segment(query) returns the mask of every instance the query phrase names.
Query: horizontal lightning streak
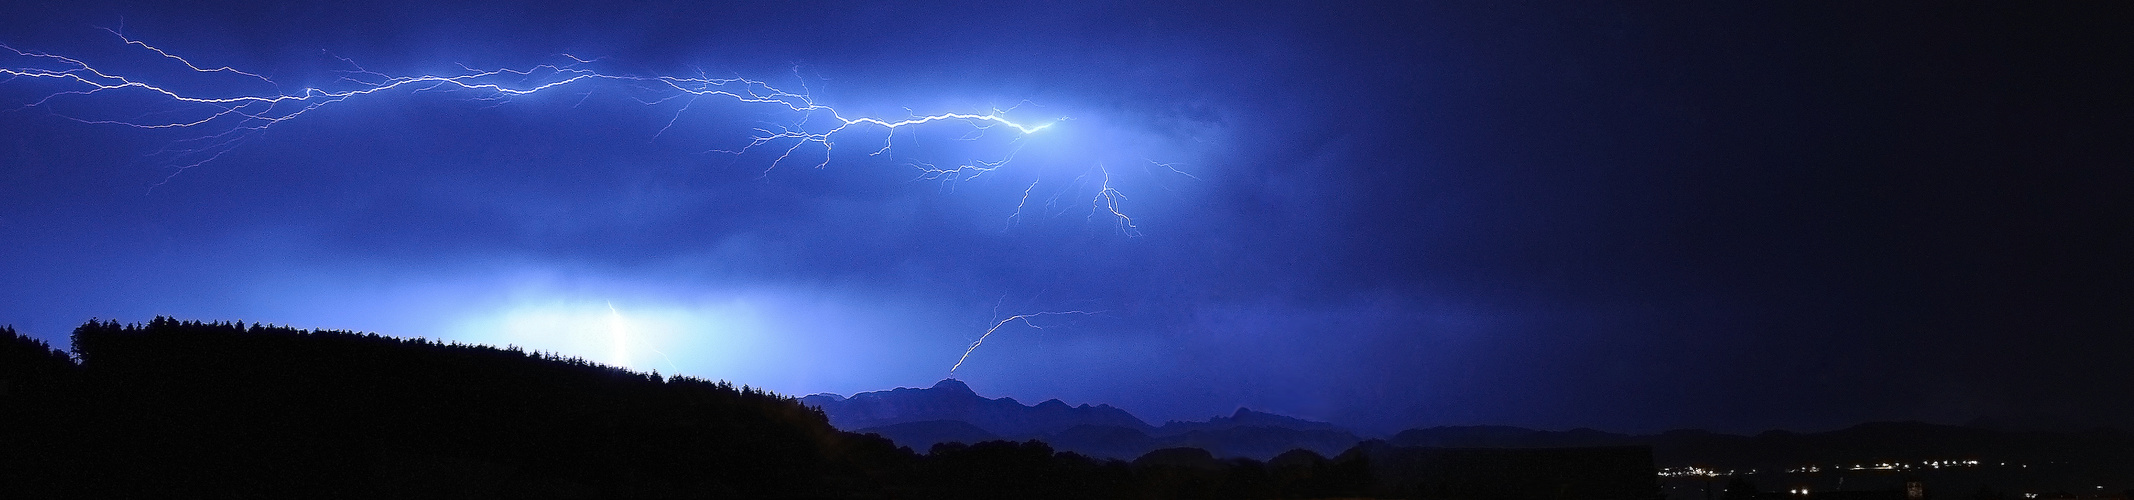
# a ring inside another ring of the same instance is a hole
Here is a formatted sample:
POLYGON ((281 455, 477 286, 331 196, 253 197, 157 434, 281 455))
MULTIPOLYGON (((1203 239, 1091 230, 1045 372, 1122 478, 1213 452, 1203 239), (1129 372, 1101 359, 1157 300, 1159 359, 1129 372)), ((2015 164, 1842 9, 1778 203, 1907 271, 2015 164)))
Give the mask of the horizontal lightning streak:
MULTIPOLYGON (((656 105, 678 99, 685 101, 653 136, 654 140, 667 133, 698 98, 717 98, 739 103, 780 106, 801 116, 791 124, 761 127, 738 148, 711 150, 736 155, 767 147, 779 148, 764 175, 784 164, 804 148, 819 147, 824 159, 815 167, 827 167, 836 136, 855 127, 873 127, 887 131, 874 155, 888 153, 898 130, 942 122, 963 123, 973 129, 967 140, 996 127, 1016 134, 1012 148, 997 161, 971 160, 950 168, 915 162, 916 180, 969 181, 1008 165, 1025 144, 1024 138, 1064 121, 1064 117, 1043 123, 1015 121, 1007 116, 1015 107, 978 112, 917 113, 901 118, 850 116, 815 100, 805 88, 795 93, 763 81, 737 77, 686 76, 612 74, 582 67, 604 58, 562 54, 570 63, 481 70, 462 65, 461 73, 394 76, 369 69, 348 58, 326 53, 344 66, 331 88, 306 87, 291 93, 266 75, 225 66, 205 65, 106 28, 124 42, 195 73, 231 75, 274 89, 270 92, 205 93, 154 84, 132 74, 98 67, 80 59, 0 44, 0 57, 12 56, 29 63, 0 66, 0 84, 19 79, 55 81, 75 87, 34 98, 22 107, 55 109, 64 100, 121 92, 142 92, 170 106, 129 118, 77 116, 54 110, 53 115, 85 124, 126 126, 141 129, 206 129, 202 135, 176 140, 147 156, 166 158, 173 170, 149 190, 167 183, 186 170, 215 161, 258 134, 327 105, 386 92, 470 91, 480 93, 472 99, 498 102, 582 83, 605 82, 622 84, 643 94, 631 97, 644 105, 656 105), (830 119, 812 127, 809 122, 821 116, 830 119)), ((1106 170, 1092 202, 1092 218, 1101 210, 1114 218, 1119 231, 1130 236, 1139 234, 1135 222, 1119 209, 1124 195, 1114 187, 1106 170)), ((1020 218, 1036 183, 1024 192, 1010 221, 1020 218)), ((1150 162, 1179 174, 1198 179, 1165 163, 1150 162)))
MULTIPOLYGON (((720 97, 743 103, 774 104, 805 114, 825 114, 837 122, 831 129, 819 132, 785 128, 776 131, 764 130, 736 153, 784 139, 798 139, 772 163, 774 167, 808 144, 818 144, 828 151, 832 136, 856 126, 874 126, 889 130, 947 121, 959 121, 982 127, 1005 126, 1027 135, 1048 128, 1058 121, 1034 124, 1010 120, 1000 108, 983 114, 950 112, 903 118, 847 117, 832 107, 818 103, 808 93, 785 91, 767 82, 738 77, 730 78, 619 75, 578 68, 545 64, 526 69, 476 70, 468 67, 465 74, 391 76, 366 69, 346 58, 335 57, 355 69, 342 71, 341 82, 356 85, 353 89, 332 90, 307 87, 300 92, 223 96, 192 95, 99 68, 81 60, 53 54, 23 50, 0 44, 0 48, 18 56, 52 63, 45 66, 0 67, 0 75, 9 78, 53 79, 81 85, 83 89, 57 92, 30 103, 25 107, 48 106, 63 96, 82 96, 132 89, 150 92, 175 104, 206 106, 207 114, 189 119, 160 121, 66 118, 85 123, 127 126, 146 129, 191 128, 235 120, 229 129, 194 141, 210 143, 207 147, 177 152, 199 152, 217 156, 233 144, 214 140, 249 131, 260 131, 328 104, 361 96, 400 89, 427 91, 444 89, 486 92, 496 99, 533 94, 585 81, 610 81, 638 85, 642 89, 673 93, 661 99, 640 102, 653 104, 680 97, 720 97), (533 83, 514 85, 496 81, 506 79, 533 83)), ((126 43, 178 62, 192 72, 238 74, 278 87, 266 76, 225 66, 209 69, 156 46, 112 32, 126 43)), ((563 56, 579 64, 597 61, 567 54, 563 56)), ((180 170, 196 166, 212 158, 181 166, 180 170)), ((987 163, 983 168, 998 167, 997 163, 987 163)))

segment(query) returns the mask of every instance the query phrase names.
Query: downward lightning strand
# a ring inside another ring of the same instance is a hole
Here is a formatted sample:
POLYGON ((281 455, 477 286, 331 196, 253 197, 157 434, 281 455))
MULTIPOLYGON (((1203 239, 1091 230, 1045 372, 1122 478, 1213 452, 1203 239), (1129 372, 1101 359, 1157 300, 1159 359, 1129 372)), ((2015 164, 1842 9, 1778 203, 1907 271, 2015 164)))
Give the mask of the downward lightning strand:
POLYGON ((1100 165, 1099 170, 1102 180, 1099 190, 1092 200, 1092 207, 1090 218, 1094 218, 1099 210, 1107 212, 1114 218, 1117 229, 1123 234, 1130 236, 1136 236, 1140 234, 1132 219, 1120 210, 1120 202, 1127 198, 1111 185, 1111 178, 1108 170, 1100 165))
POLYGON ((968 348, 951 368, 947 377, 953 379, 956 371, 991 335, 1010 323, 1020 321, 1032 329, 1044 329, 1029 320, 1034 317, 1053 315, 1086 315, 1097 314, 1104 311, 1078 311, 1041 312, 1015 315, 1001 320, 987 330, 975 341, 968 348))
POLYGON ((1042 179, 1034 180, 1023 192, 1018 202, 1015 210, 1008 218, 1007 226, 1012 228, 1020 218, 1023 210, 1027 206, 1031 192, 1035 189, 1037 185, 1042 179))
POLYGON ((1199 177, 1179 169, 1172 163, 1159 162, 1154 160, 1145 160, 1147 161, 1155 166, 1162 167, 1172 172, 1192 179, 1197 181, 1204 180, 1199 177))

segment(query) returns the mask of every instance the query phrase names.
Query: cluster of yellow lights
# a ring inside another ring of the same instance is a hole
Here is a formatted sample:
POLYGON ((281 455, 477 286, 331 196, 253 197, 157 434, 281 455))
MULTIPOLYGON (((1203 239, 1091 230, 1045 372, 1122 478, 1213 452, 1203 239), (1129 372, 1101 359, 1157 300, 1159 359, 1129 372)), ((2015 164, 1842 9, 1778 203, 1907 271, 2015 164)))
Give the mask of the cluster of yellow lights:
MULTIPOLYGON (((1914 470, 1965 467, 1977 467, 1982 464, 1977 460, 1930 460, 1918 462, 1900 462, 1849 464, 1831 466, 1811 465, 1785 469, 1783 473, 1795 474, 1802 473, 1818 473, 1827 469, 1835 471, 1894 470, 1914 470)), ((1660 468, 1658 475, 1662 477, 1716 477, 1757 474, 1757 469, 1740 470, 1736 469, 1719 470, 1694 466, 1682 467, 1660 468)), ((2004 467, 2009 464, 2001 463, 2004 467)))
POLYGON ((1848 470, 1904 470, 1937 469, 1947 467, 1973 467, 1978 466, 1979 462, 1975 460, 1957 461, 1946 461, 1936 460, 1915 463, 1895 462, 1867 464, 1855 464, 1841 468, 1848 470))
POLYGON ((1711 477, 1730 476, 1738 474, 1751 474, 1755 473, 1754 469, 1744 472, 1730 469, 1724 471, 1693 466, 1688 467, 1660 468, 1658 475, 1664 477, 1711 477))

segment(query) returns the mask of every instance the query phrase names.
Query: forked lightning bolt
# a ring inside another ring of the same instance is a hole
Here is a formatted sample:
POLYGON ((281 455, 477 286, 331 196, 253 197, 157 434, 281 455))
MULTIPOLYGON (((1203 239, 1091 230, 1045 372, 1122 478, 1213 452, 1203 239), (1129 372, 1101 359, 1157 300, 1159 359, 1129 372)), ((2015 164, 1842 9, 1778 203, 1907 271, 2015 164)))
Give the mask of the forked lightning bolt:
POLYGON ((1085 315, 1096 314, 1103 311, 1058 311, 1056 312, 1043 312, 1015 315, 1001 320, 987 330, 975 341, 968 348, 950 369, 948 378, 953 378, 956 370, 992 335, 1010 323, 1020 321, 1031 328, 1038 329, 1044 329, 1031 321, 1031 318, 1052 315, 1085 315))

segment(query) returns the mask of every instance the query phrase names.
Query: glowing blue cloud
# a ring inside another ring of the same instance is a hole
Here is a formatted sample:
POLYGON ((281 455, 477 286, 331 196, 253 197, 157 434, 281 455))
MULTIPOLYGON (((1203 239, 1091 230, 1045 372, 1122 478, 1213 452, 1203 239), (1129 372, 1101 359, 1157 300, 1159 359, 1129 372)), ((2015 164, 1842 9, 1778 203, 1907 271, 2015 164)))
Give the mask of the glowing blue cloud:
MULTIPOLYGON (((119 52, 90 59, 0 45, 0 97, 59 118, 134 133, 160 132, 172 141, 146 157, 169 170, 150 190, 221 158, 263 134, 307 115, 322 121, 348 117, 338 111, 312 113, 324 107, 405 104, 410 97, 451 99, 486 108, 538 95, 583 102, 594 93, 624 96, 623 107, 653 114, 646 131, 652 138, 677 137, 684 114, 705 113, 731 120, 708 104, 751 110, 770 122, 737 126, 710 140, 724 144, 709 150, 756 162, 763 176, 788 163, 828 167, 834 158, 889 157, 916 170, 910 179, 960 186, 983 178, 1014 189, 1016 197, 986 201, 1014 204, 982 225, 1005 223, 1004 232, 1039 216, 1109 225, 1120 235, 1140 236, 1141 227, 1127 206, 1134 176, 1200 180, 1173 165, 1136 156, 1171 146, 1150 146, 1172 139, 1124 125, 1135 118, 1097 114, 1070 121, 1065 116, 1032 116, 1042 107, 1025 101, 1009 106, 877 116, 841 110, 817 98, 795 71, 796 86, 740 77, 619 73, 607 69, 604 59, 561 54, 559 63, 411 74, 373 70, 349 58, 326 54, 333 71, 302 86, 287 84, 302 78, 204 63, 107 29, 123 43, 119 52), (932 162, 942 149, 919 140, 919 130, 952 138, 951 160, 932 162), (1026 165, 1010 176, 1010 165, 1026 165)), ((398 331, 576 355, 617 366, 675 371, 758 370, 755 376, 777 378, 769 369, 743 368, 750 362, 731 353, 757 352, 800 341, 772 334, 793 329, 791 316, 821 316, 812 310, 745 300, 678 302, 664 295, 612 290, 600 293, 538 292, 465 311, 416 315, 450 326, 441 331, 412 320, 398 331)), ((1080 310, 1011 315, 977 336, 948 371, 952 377, 987 339, 1011 323, 1046 316, 1092 314, 1080 310)), ((464 297, 431 307, 468 308, 464 297)), ((349 316, 349 312, 311 311, 310 317, 349 316)), ((336 299, 331 310, 363 309, 336 299)), ((401 303, 394 314, 411 315, 401 303)))

